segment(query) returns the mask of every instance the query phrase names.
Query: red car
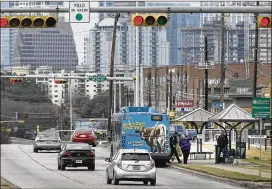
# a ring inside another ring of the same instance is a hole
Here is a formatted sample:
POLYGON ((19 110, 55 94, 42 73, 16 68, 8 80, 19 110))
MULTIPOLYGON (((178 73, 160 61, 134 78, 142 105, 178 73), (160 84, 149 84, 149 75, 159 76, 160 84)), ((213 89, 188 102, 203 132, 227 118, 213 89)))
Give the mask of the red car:
POLYGON ((94 148, 96 145, 96 138, 95 134, 91 128, 76 128, 72 136, 72 142, 81 142, 91 144, 94 148))

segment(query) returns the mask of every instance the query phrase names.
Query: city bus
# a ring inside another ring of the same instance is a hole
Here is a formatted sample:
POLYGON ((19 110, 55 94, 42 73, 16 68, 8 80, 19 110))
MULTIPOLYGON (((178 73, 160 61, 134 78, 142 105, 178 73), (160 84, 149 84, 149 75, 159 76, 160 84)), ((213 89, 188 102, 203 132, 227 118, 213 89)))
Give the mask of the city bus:
POLYGON ((170 144, 169 119, 167 114, 156 113, 155 109, 150 107, 122 107, 119 113, 113 114, 111 126, 111 137, 110 139, 112 143, 111 146, 111 158, 118 149, 145 149, 149 151, 152 157, 156 163, 160 164, 164 164, 169 161, 170 149, 170 144))

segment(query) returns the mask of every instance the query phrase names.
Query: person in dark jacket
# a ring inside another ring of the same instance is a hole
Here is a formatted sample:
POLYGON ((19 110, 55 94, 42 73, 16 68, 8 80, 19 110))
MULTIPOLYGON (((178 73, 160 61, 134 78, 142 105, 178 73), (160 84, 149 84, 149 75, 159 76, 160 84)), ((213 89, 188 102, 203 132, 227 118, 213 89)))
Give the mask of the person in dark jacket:
POLYGON ((176 149, 176 144, 178 143, 178 139, 177 138, 178 134, 176 131, 173 136, 170 137, 170 145, 171 151, 169 161, 170 164, 170 160, 173 155, 175 155, 175 156, 179 163, 181 163, 181 160, 179 158, 178 153, 176 149))
POLYGON ((182 134, 181 137, 181 139, 179 143, 180 146, 183 154, 184 164, 187 164, 188 157, 190 153, 191 145, 190 140, 192 140, 192 138, 185 136, 187 135, 182 134))
POLYGON ((225 158, 226 154, 226 148, 228 144, 228 139, 224 131, 222 129, 221 134, 218 138, 217 140, 218 152, 217 158, 218 157, 220 161, 221 162, 225 162, 223 161, 225 158), (223 157, 223 160, 222 159, 223 157))

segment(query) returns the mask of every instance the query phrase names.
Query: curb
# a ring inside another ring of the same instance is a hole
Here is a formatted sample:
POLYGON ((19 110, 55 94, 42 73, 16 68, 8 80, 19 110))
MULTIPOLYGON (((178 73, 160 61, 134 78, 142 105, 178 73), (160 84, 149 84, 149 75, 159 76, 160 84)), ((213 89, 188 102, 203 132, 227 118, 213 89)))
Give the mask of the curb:
POLYGON ((10 182, 6 179, 2 177, 1 177, 1 189, 2 187, 5 188, 5 186, 9 187, 11 189, 22 189, 10 182), (4 183, 2 183, 3 182, 7 185, 2 185, 4 183))
POLYGON ((271 184, 258 183, 254 182, 242 181, 238 181, 225 178, 219 177, 212 175, 211 175, 204 173, 179 167, 175 165, 171 166, 170 167, 172 168, 184 171, 184 172, 193 174, 208 178, 211 178, 215 180, 223 182, 234 185, 237 185, 251 189, 271 189, 271 184))

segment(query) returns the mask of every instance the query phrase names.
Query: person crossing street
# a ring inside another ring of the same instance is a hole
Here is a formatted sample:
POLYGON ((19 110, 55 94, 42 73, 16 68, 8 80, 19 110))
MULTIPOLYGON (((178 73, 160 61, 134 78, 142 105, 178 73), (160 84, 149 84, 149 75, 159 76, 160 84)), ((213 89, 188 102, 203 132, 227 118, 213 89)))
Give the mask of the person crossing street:
POLYGON ((170 145, 171 151, 169 161, 170 164, 170 160, 174 154, 175 156, 178 161, 178 163, 181 163, 181 161, 178 155, 178 153, 176 149, 176 145, 178 142, 178 138, 177 140, 178 133, 176 132, 175 131, 174 136, 173 134, 170 138, 170 145))

